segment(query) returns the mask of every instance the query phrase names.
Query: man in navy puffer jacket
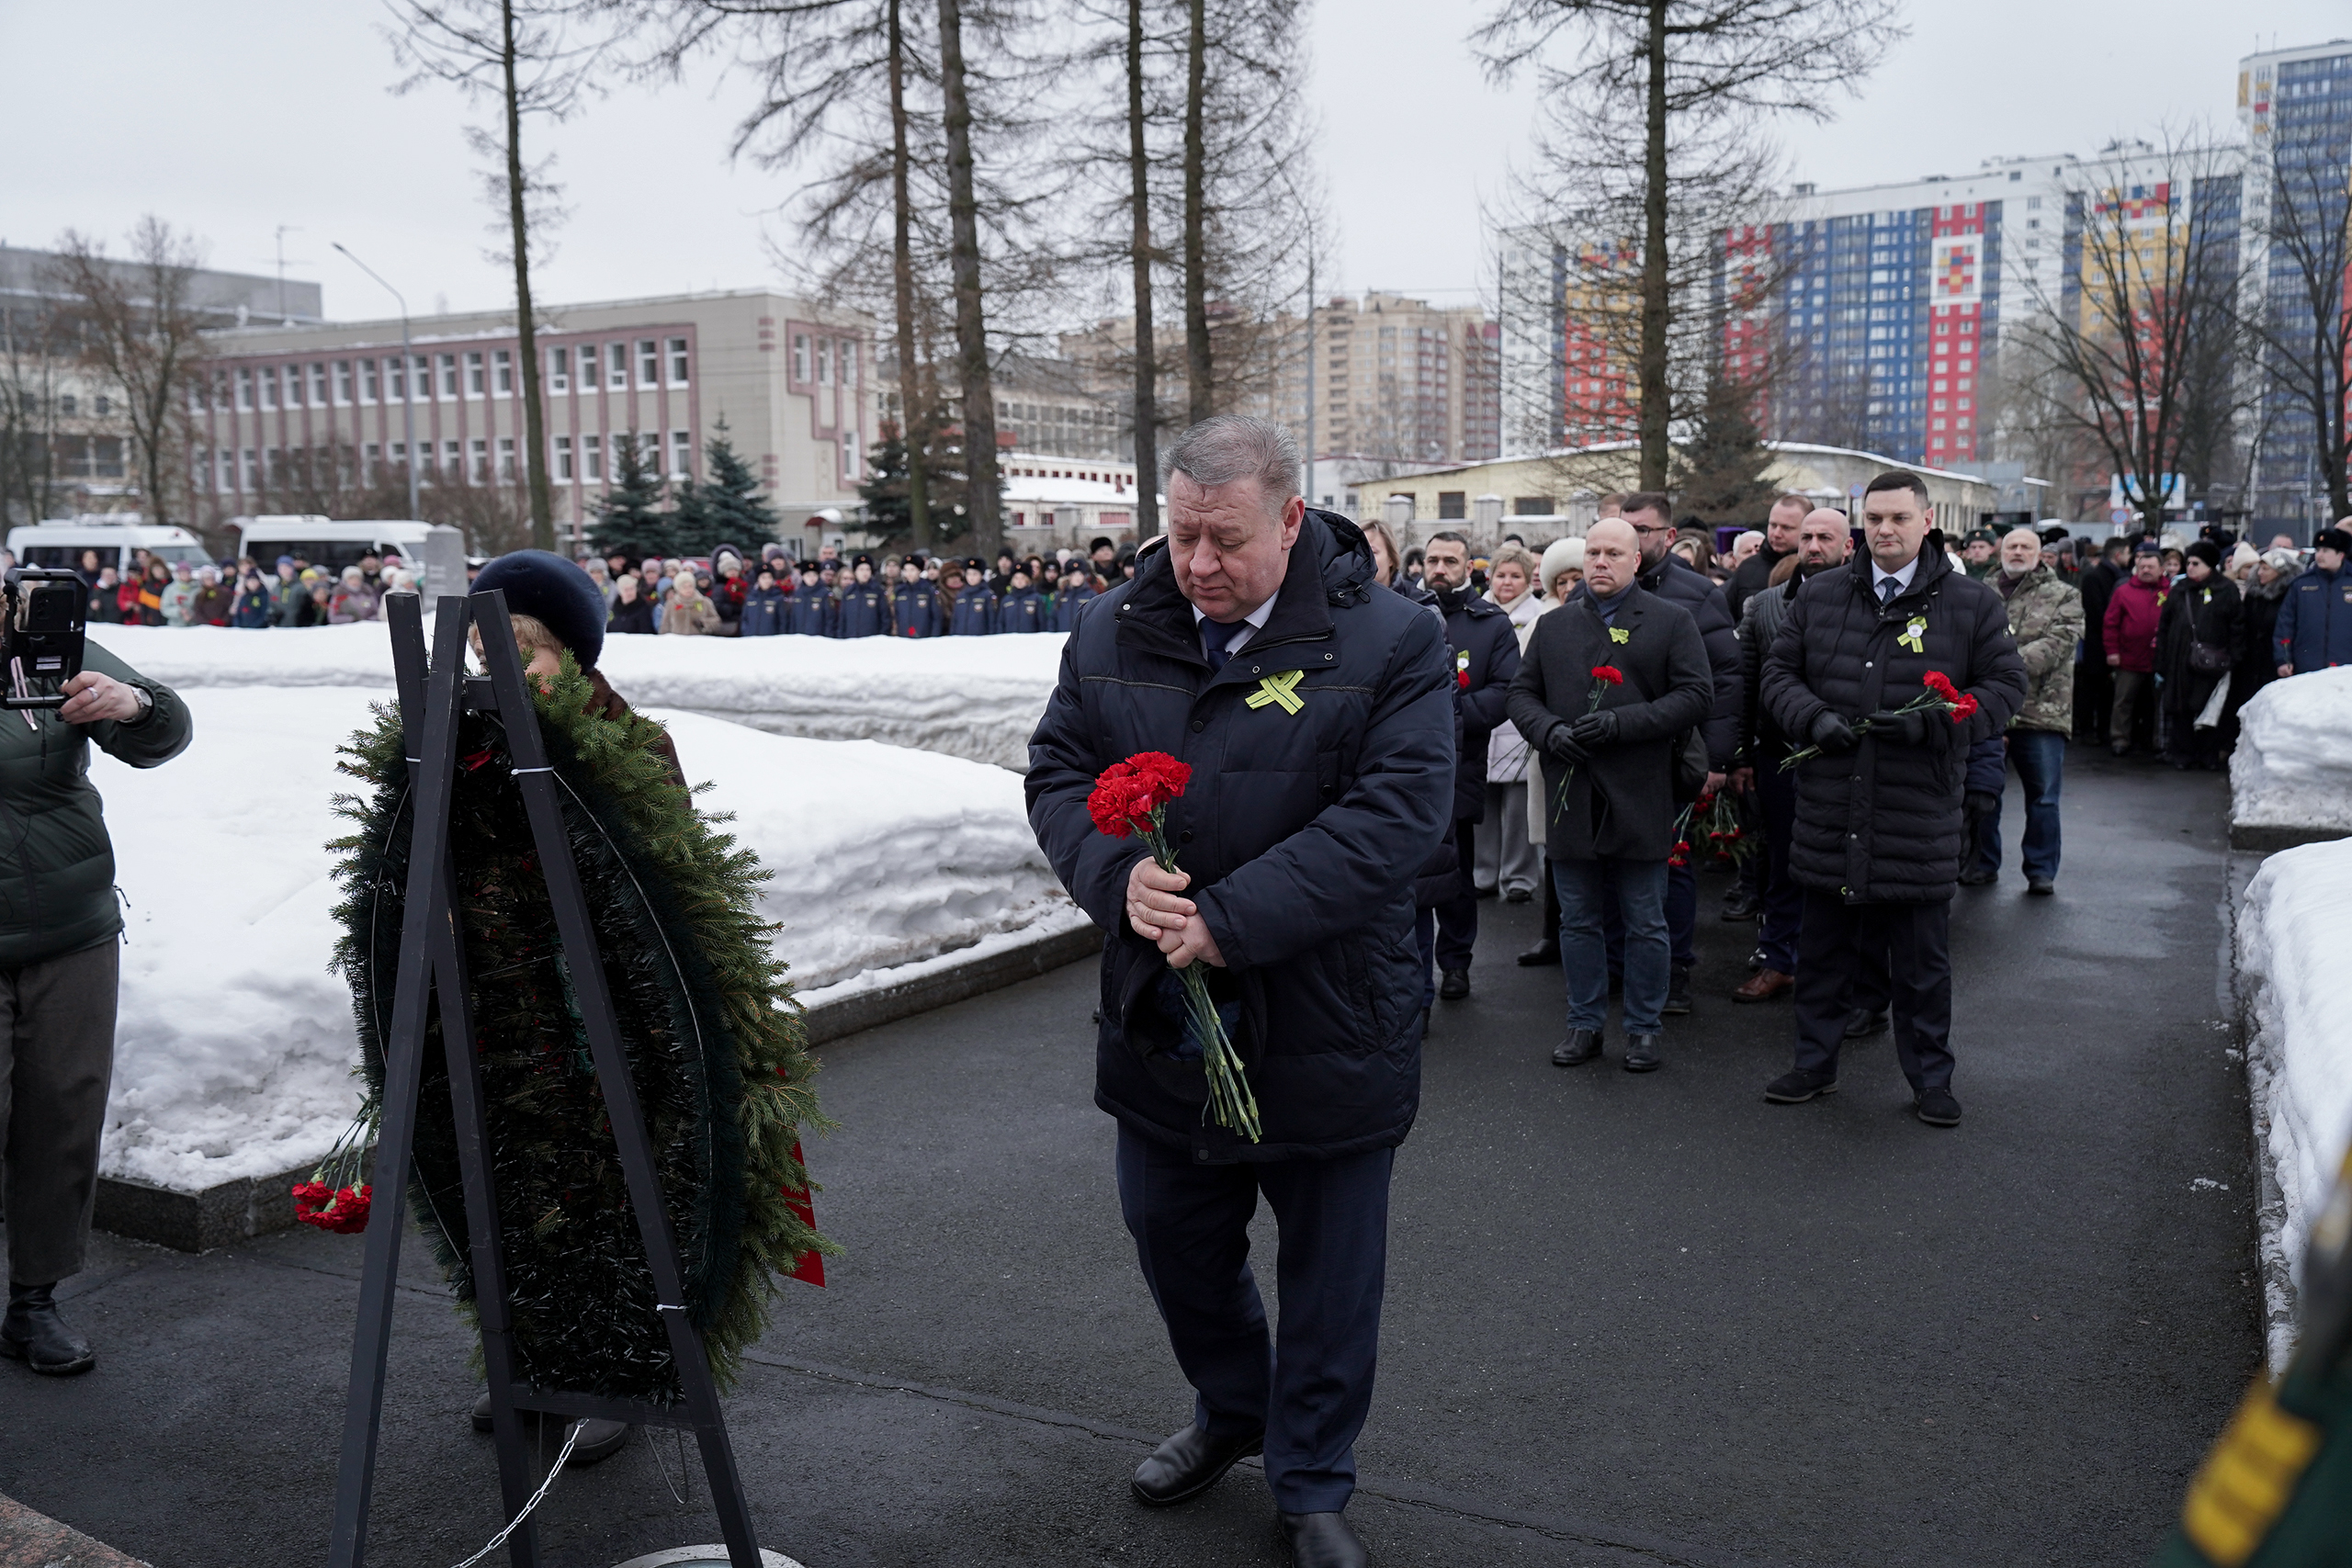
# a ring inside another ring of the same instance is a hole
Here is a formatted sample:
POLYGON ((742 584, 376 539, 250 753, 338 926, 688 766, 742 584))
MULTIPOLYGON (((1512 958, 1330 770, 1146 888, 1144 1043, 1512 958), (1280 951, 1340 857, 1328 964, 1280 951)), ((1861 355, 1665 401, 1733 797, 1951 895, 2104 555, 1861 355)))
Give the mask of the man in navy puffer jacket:
POLYGON ((1057 685, 1032 741, 1026 787, 1033 827, 1063 883, 1104 931, 1095 1100, 1118 1121, 1117 1173, 1124 1214, 1181 1366, 1198 1393, 1193 1424, 1163 1443, 1135 1474, 1135 1495, 1151 1506, 1187 1500, 1261 1446, 1282 1529, 1298 1561, 1340 1565, 1365 1560, 1341 1513, 1354 1488, 1352 1445, 1369 1407, 1378 1337, 1390 1164, 1419 1108, 1422 977, 1414 934, 1413 874, 1440 840, 1453 807, 1454 683, 1442 622, 1377 585, 1365 536, 1344 517, 1306 510, 1295 491, 1301 458, 1291 436, 1268 422, 1227 414, 1196 424, 1165 450, 1169 541, 1140 555, 1136 576, 1102 596, 1069 637, 1057 685), (1165 822, 1182 873, 1162 874, 1137 843, 1097 831, 1086 800, 1104 767, 1147 750, 1171 753, 1193 771, 1165 822), (1171 967, 1205 963, 1261 1113, 1263 1142, 1242 1141, 1208 1119, 1198 1043, 1187 1039, 1171 967), (1281 1223, 1279 1354, 1247 1262, 1249 1221, 1262 1193, 1281 1223))

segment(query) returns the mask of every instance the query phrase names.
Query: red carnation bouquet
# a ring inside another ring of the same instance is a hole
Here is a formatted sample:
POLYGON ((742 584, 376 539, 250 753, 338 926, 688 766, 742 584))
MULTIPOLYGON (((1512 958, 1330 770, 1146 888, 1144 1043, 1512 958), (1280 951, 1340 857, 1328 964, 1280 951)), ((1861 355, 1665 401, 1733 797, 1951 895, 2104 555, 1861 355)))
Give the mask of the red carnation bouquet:
POLYGON ((365 1108, 307 1181, 291 1188, 298 1222, 334 1233, 347 1235, 363 1231, 368 1220, 373 1185, 358 1182, 366 1145, 374 1128, 374 1116, 365 1108))
MULTIPOLYGON (((1097 829, 1114 838, 1140 837, 1162 870, 1177 871, 1176 858, 1168 842, 1164 824, 1166 805, 1183 795, 1192 772, 1190 766, 1163 752, 1140 752, 1102 772, 1087 804, 1097 829)), ((1242 1066, 1197 963, 1177 971, 1184 990, 1189 1027, 1201 1043, 1209 1094, 1208 1110, 1218 1124, 1255 1144, 1261 1136, 1258 1110, 1242 1066)))
MULTIPOLYGON (((1610 688, 1623 684, 1623 677, 1621 671, 1609 664, 1592 666, 1589 671, 1592 682, 1589 694, 1587 715, 1597 712, 1610 688)), ((1569 788, 1575 773, 1575 763, 1568 763, 1555 795, 1555 819, 1565 816, 1567 804, 1569 788)))
MULTIPOLYGON (((1962 724, 1980 708, 1976 698, 1960 691, 1946 675, 1930 670, 1923 678, 1923 694, 1890 713, 1895 717, 1917 712, 1941 711, 1949 715, 1953 725, 1962 724)), ((1780 765, 1785 771, 1822 752, 1819 746, 1808 746, 1790 753, 1780 765)), ((1868 734, 1874 727, 1872 719, 1866 717, 1855 720, 1850 727, 1857 738, 1868 734)))
POLYGON ((1742 864, 1758 852, 1758 843, 1744 833, 1736 808, 1729 798, 1704 792, 1678 817, 1675 843, 1669 856, 1669 864, 1684 867, 1690 863, 1692 827, 1703 833, 1709 852, 1717 859, 1742 864))

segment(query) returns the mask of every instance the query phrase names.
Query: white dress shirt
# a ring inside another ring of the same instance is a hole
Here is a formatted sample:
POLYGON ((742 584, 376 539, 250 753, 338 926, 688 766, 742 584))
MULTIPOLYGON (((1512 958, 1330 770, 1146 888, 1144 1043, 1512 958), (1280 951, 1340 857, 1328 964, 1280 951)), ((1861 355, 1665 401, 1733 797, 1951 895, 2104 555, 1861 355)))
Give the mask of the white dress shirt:
MULTIPOLYGON (((1271 595, 1254 611, 1244 617, 1240 629, 1232 632, 1227 644, 1227 657, 1238 653, 1261 629, 1270 617, 1279 594, 1279 590, 1276 594, 1271 595)), ((1210 618, 1195 605, 1193 610, 1197 628, 1210 618)))

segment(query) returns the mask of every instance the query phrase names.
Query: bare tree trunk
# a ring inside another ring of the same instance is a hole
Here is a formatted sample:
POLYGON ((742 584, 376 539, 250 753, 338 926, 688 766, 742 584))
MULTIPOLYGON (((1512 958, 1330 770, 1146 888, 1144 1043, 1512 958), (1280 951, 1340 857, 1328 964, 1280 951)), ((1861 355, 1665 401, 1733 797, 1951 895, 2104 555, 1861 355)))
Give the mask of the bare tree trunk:
POLYGON ((1132 253, 1135 306, 1134 451, 1137 489, 1136 512, 1138 542, 1158 533, 1156 352, 1153 327, 1149 192, 1144 68, 1144 0, 1128 0, 1126 64, 1133 223, 1132 253))
POLYGON ((990 560, 1001 544, 1001 501, 994 406, 985 321, 971 140, 972 114, 967 94, 961 33, 960 0, 939 0, 940 62, 948 160, 952 287, 955 298, 967 481, 967 503, 975 553, 990 560))
POLYGON ((888 0, 888 73, 892 137, 893 278, 901 415, 901 436, 907 456, 909 517, 912 547, 927 551, 933 545, 927 491, 930 429, 929 409, 916 367, 916 338, 908 110, 905 96, 905 56, 900 0, 888 0))
POLYGON ((1184 298, 1188 385, 1188 420, 1195 424, 1215 412, 1211 381, 1213 366, 1206 307, 1205 174, 1204 100, 1206 94, 1206 52, 1205 0, 1189 0, 1186 109, 1183 140, 1183 204, 1184 298))
MULTIPOLYGON (((530 540, 532 547, 553 551, 556 546, 547 461, 545 422, 529 270, 525 171, 520 148, 520 103, 516 75, 517 54, 513 0, 501 0, 503 83, 509 214, 517 308, 518 347, 524 403, 526 463, 530 505, 530 540)), ((418 453, 410 452, 410 463, 419 462, 418 453)))
POLYGON ((1645 48, 1645 116, 1643 265, 1640 296, 1641 326, 1637 362, 1639 482, 1644 491, 1662 490, 1666 484, 1669 457, 1668 332, 1669 262, 1668 252, 1668 194, 1667 0, 1649 0, 1645 48))

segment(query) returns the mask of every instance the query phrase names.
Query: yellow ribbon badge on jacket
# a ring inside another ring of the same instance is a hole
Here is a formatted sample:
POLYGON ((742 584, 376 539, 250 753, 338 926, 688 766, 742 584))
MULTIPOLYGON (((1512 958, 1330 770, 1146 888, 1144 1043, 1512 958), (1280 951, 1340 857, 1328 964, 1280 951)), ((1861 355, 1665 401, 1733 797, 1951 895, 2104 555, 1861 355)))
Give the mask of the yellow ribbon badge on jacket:
POLYGON ((1609 629, 1610 637, 1612 644, 1623 645, 1630 643, 1630 630, 1611 626, 1609 629))
POLYGON ((1897 638, 1898 644, 1915 653, 1924 653, 1923 638, 1927 625, 1926 617, 1913 617, 1908 622, 1903 635, 1897 638))
POLYGON ((1303 710, 1304 701, 1295 690, 1305 671, 1301 670, 1293 670, 1261 679, 1259 690, 1247 697, 1246 705, 1253 709, 1262 708, 1270 705, 1278 705, 1287 713, 1294 716, 1303 710))

